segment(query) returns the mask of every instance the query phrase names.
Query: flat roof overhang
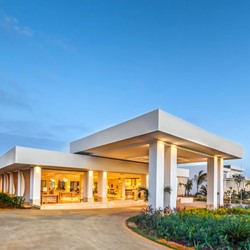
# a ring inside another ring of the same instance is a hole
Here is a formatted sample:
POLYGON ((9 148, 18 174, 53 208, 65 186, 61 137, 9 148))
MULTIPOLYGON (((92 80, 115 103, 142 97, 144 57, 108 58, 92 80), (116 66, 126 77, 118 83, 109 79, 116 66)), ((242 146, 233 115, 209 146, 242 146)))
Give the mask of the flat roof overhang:
POLYGON ((163 142, 167 145, 174 145, 177 147, 178 157, 178 163, 203 162, 209 157, 215 156, 224 158, 226 160, 235 159, 239 159, 243 157, 243 150, 241 146, 198 127, 181 119, 167 113, 161 110, 156 110, 143 115, 91 135, 78 140, 71 143, 70 148, 71 153, 90 155, 111 158, 128 160, 142 162, 148 162, 149 145, 156 140, 159 140, 163 142))
POLYGON ((148 170, 148 165, 144 163, 139 163, 127 161, 119 160, 115 160, 97 157, 88 156, 62 152, 46 150, 16 146, 9 151, 0 158, 0 174, 10 172, 21 170, 30 169, 31 167, 38 166, 42 167, 44 169, 57 169, 71 171, 82 171, 82 172, 90 170, 101 171, 117 172, 126 173, 147 174, 148 170))

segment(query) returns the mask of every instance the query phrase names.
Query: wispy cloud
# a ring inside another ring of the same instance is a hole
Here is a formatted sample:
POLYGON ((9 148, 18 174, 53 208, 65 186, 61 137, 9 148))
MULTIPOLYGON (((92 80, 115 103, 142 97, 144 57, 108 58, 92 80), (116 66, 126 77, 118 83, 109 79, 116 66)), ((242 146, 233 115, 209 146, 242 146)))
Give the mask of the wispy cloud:
POLYGON ((26 36, 31 37, 33 36, 34 32, 30 27, 24 26, 21 24, 20 23, 18 19, 14 17, 8 16, 5 15, 2 20, 1 22, 1 26, 5 29, 12 32, 18 33, 18 34, 26 36))
POLYGON ((66 52, 75 53, 77 52, 76 48, 66 39, 62 37, 58 34, 50 34, 50 35, 42 33, 43 32, 37 32, 37 34, 39 37, 42 42, 43 40, 43 43, 47 43, 48 45, 52 46, 57 49, 59 49, 66 52))
POLYGON ((57 34, 47 34, 43 32, 38 30, 34 31, 35 30, 31 28, 22 24, 16 17, 6 15, 2 15, 1 17, 0 15, 0 28, 8 32, 10 32, 29 38, 37 38, 32 42, 42 47, 45 43, 51 47, 52 46, 55 48, 65 51, 65 52, 74 53, 76 52, 76 47, 72 46, 70 42, 66 39, 57 34))
POLYGON ((21 146, 28 147, 45 149, 52 150, 68 151, 68 146, 67 142, 56 140, 44 138, 35 138, 31 136, 27 135, 23 136, 19 135, 14 135, 3 133, 0 132, 0 142, 1 140, 0 149, 0 156, 5 153, 11 148, 15 146, 21 146))
POLYGON ((72 53, 76 52, 76 48, 71 45, 70 44, 70 43, 65 41, 64 39, 57 37, 56 36, 53 40, 55 45, 59 47, 61 49, 65 51, 72 52, 72 53))
POLYGON ((67 141, 68 143, 75 138, 79 138, 79 133, 86 130, 84 127, 77 126, 71 125, 51 125, 45 124, 40 121, 36 121, 24 119, 12 119, 0 117, 0 134, 5 134, 11 136, 22 136, 31 138, 36 139, 43 139, 59 141, 67 141))

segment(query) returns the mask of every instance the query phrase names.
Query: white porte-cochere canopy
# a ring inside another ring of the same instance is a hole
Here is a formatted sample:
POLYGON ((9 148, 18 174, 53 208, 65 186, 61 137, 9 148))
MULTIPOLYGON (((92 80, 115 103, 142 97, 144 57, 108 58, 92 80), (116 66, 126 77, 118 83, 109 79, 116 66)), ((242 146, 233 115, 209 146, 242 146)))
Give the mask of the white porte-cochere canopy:
POLYGON ((132 161, 146 163, 149 165, 149 204, 156 208, 168 205, 172 207, 176 207, 177 185, 176 181, 177 163, 207 162, 208 166, 208 205, 215 207, 219 204, 223 205, 223 164, 224 160, 239 159, 243 157, 243 150, 241 146, 228 140, 218 136, 176 117, 161 110, 156 110, 143 115, 96 133, 71 143, 70 150, 72 153, 132 161), (164 187, 170 186, 172 190, 171 195, 164 193, 164 187))
POLYGON ((106 172, 115 173, 113 172, 148 175, 149 204, 156 208, 168 206, 172 207, 176 207, 177 190, 177 176, 179 172, 177 168, 177 164, 182 163, 207 162, 208 168, 208 205, 212 207, 223 204, 223 164, 224 160, 239 159, 243 157, 243 150, 241 146, 211 133, 161 110, 156 110, 75 141, 70 144, 70 153, 58 152, 53 151, 20 147, 15 147, 0 158, 0 190, 4 191, 8 190, 14 193, 23 194, 24 181, 26 186, 30 188, 29 197, 35 203, 39 203, 41 186, 37 184, 41 179, 41 169, 46 169, 78 171, 84 171, 85 175, 88 192, 87 200, 91 199, 92 182, 93 178, 92 172, 97 170, 99 183, 98 195, 101 200, 105 200, 107 179, 106 172), (164 187, 169 186, 172 190, 171 194, 164 193, 164 187), (17 188, 16 192, 13 189, 13 183, 17 183, 17 188))

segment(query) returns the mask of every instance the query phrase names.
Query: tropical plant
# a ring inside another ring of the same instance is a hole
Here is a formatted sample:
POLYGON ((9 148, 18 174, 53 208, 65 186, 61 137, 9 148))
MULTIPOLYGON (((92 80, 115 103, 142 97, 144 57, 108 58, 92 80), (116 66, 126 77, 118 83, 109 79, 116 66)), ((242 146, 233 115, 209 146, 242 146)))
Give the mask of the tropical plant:
POLYGON ((228 198, 229 196, 229 204, 231 204, 232 200, 232 187, 228 187, 230 188, 224 193, 228 198))
POLYGON ((192 189, 193 183, 192 179, 187 179, 187 182, 185 183, 179 183, 180 186, 184 186, 185 190, 185 196, 189 196, 190 192, 192 189))
POLYGON ((207 185, 205 186, 206 185, 202 185, 198 193, 197 192, 198 195, 207 196, 207 185))
POLYGON ((250 186, 250 180, 247 180, 245 186, 247 186, 245 187, 250 186))
POLYGON ((244 181, 245 180, 245 176, 244 176, 240 174, 236 174, 232 176, 234 181, 236 185, 238 190, 238 194, 240 194, 240 200, 240 204, 242 204, 242 192, 240 193, 240 189, 241 185, 244 181))
POLYGON ((19 196, 15 196, 13 197, 8 195, 4 193, 0 193, 0 207, 3 208, 22 208, 24 204, 25 199, 24 198, 19 196))
POLYGON ((249 242, 250 240, 250 226, 249 222, 245 221, 244 219, 242 220, 234 220, 230 219, 227 223, 225 223, 222 229, 222 233, 226 236, 228 241, 234 246, 239 246, 239 243, 244 242, 249 242))
POLYGON ((173 189, 169 186, 167 186, 164 188, 164 192, 171 194, 172 190, 173 189))
POLYGON ((235 183, 237 187, 238 191, 238 194, 240 192, 240 188, 242 183, 244 182, 245 178, 246 177, 240 174, 236 174, 232 176, 235 183))
POLYGON ((138 194, 142 194, 143 192, 144 200, 146 203, 148 200, 149 193, 147 188, 143 187, 139 187, 138 190, 138 194))
POLYGON ((206 181, 207 177, 207 173, 203 173, 203 170, 202 170, 200 171, 199 171, 198 175, 195 175, 193 179, 195 181, 197 190, 196 189, 196 193, 197 195, 199 190, 200 184, 201 186, 203 182, 206 181))
POLYGON ((187 246, 192 246, 196 249, 249 249, 250 237, 250 209, 238 208, 220 208, 216 210, 203 209, 185 210, 180 211, 172 210, 168 208, 166 213, 162 209, 155 210, 149 207, 136 216, 134 221, 138 228, 142 233, 173 241, 181 242, 187 246))

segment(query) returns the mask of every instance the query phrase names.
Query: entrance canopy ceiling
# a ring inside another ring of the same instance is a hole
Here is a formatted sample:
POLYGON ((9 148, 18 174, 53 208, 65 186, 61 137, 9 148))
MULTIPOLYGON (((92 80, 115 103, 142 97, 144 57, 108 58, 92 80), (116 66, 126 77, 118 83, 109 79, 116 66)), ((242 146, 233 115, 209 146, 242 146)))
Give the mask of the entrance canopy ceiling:
POLYGON ((101 131, 71 143, 70 149, 71 153, 83 154, 110 158, 141 162, 148 162, 149 149, 149 145, 156 140, 159 140, 163 142, 167 145, 174 145, 177 147, 178 159, 178 163, 203 162, 209 157, 217 156, 226 159, 238 159, 243 157, 243 150, 241 146, 228 140, 211 133, 194 125, 160 110, 156 110, 122 123, 110 128, 101 131))

